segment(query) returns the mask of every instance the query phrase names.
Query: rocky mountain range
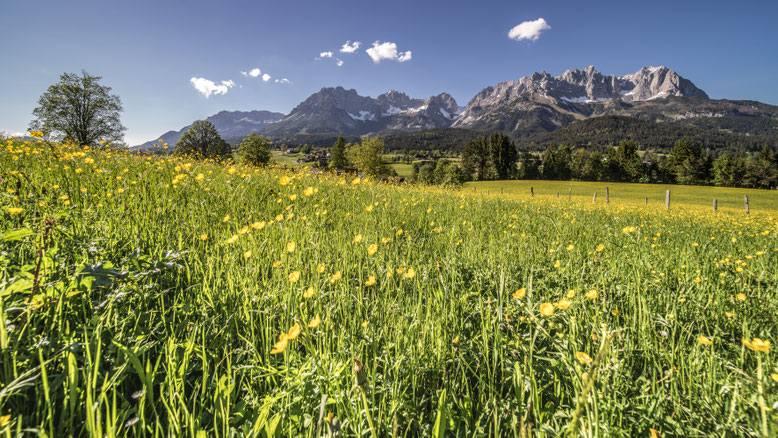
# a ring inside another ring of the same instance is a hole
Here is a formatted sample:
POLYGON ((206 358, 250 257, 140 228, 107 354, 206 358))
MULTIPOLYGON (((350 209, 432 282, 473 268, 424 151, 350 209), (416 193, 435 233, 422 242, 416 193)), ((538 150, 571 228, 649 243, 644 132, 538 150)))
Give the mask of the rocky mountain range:
MULTIPOLYGON (((204 119, 212 123, 222 137, 226 139, 238 140, 246 136, 252 132, 259 132, 268 126, 282 119, 284 114, 275 112, 265 111, 219 111, 221 112, 204 119)), ((177 131, 169 131, 156 138, 136 147, 139 149, 155 149, 159 147, 159 139, 168 144, 172 151, 172 147, 191 126, 190 124, 177 131)))
MULTIPOLYGON (((465 107, 460 107, 451 95, 443 93, 425 99, 411 98, 404 93, 392 90, 375 98, 360 95, 354 90, 341 87, 323 88, 300 103, 287 115, 263 111, 243 112, 223 111, 209 118, 223 137, 238 140, 253 130, 278 140, 339 135, 394 134, 445 128, 458 128, 485 132, 501 130, 516 138, 525 138, 551 132, 579 121, 601 116, 626 116, 652 122, 688 125, 701 129, 726 131, 734 134, 778 136, 778 107, 751 101, 714 100, 691 82, 665 66, 640 68, 637 72, 623 76, 605 75, 590 66, 582 70, 569 70, 557 76, 542 72, 485 88, 475 95, 465 107)), ((161 138, 173 145, 187 128, 166 133, 161 138)))
POLYGON ((404 93, 392 90, 375 98, 361 96, 353 89, 347 90, 342 87, 323 88, 302 102, 287 116, 265 129, 263 133, 272 137, 280 137, 293 134, 330 134, 361 135, 382 132, 423 130, 450 126, 462 109, 457 104, 453 97, 446 93, 424 99, 411 98, 404 93))

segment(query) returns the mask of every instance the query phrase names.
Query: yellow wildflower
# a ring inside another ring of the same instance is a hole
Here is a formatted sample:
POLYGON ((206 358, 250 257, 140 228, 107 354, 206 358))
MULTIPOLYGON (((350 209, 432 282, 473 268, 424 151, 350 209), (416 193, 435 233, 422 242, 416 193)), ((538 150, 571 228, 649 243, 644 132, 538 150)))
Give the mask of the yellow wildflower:
POLYGON ((553 315, 554 311, 554 307, 551 303, 545 302, 540 305, 539 310, 540 314, 547 317, 553 315))

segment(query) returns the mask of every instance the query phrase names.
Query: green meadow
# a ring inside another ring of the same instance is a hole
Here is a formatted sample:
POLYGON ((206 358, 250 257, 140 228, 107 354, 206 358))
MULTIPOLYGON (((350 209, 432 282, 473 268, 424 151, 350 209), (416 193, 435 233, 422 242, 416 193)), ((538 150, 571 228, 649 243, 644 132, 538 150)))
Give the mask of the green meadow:
POLYGON ((774 344, 778 336, 778 218, 773 192, 673 186, 673 206, 664 210, 664 186, 610 184, 611 203, 604 205, 604 184, 536 182, 489 182, 453 189, 387 184, 345 176, 314 175, 304 170, 260 168, 170 156, 145 156, 47 143, 8 141, 0 154, 0 435, 245 437, 391 436, 642 437, 774 436, 778 431, 778 366, 774 344), (752 197, 752 215, 739 211, 743 192, 752 197), (713 215, 708 206, 718 196, 722 211, 713 215), (555 199, 572 186, 576 200, 555 199))

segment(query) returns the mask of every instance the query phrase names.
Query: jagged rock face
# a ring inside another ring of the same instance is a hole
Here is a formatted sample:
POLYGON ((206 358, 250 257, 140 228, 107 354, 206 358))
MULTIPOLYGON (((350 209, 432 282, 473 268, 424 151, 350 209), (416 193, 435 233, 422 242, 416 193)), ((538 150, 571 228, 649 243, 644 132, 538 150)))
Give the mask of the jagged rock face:
POLYGON ((406 131, 447 127, 457 118, 460 110, 453 97, 445 93, 425 99, 411 98, 404 93, 393 90, 373 98, 358 95, 355 90, 347 90, 341 87, 323 88, 298 105, 288 116, 264 130, 267 135, 278 136, 301 133, 316 134, 326 133, 350 135, 361 135, 381 132, 406 131))
MULTIPOLYGON (((276 122, 284 117, 284 114, 275 112, 265 111, 222 111, 205 119, 213 124, 220 136, 226 139, 244 137, 250 133, 262 131, 266 127, 276 122)), ((190 129, 191 124, 178 131, 169 131, 155 139, 134 148, 142 150, 157 149, 164 143, 168 143, 169 150, 172 151, 173 147, 183 134, 190 129), (163 139, 162 143, 158 143, 158 139, 163 139)))
MULTIPOLYGON (((582 70, 569 70, 558 76, 552 76, 546 72, 536 73, 518 80, 500 83, 482 90, 468 104, 467 109, 451 126, 476 129, 494 129, 508 119, 515 119, 523 113, 533 117, 548 111, 566 114, 568 118, 556 115, 547 118, 539 126, 551 127, 559 123, 565 123, 563 119, 581 119, 605 111, 601 107, 616 108, 621 103, 639 102, 674 96, 686 96, 707 99, 707 94, 667 67, 644 67, 636 73, 619 77, 612 75, 606 76, 597 71, 592 65, 582 70)), ((508 131, 516 131, 515 127, 507 126, 508 131)))

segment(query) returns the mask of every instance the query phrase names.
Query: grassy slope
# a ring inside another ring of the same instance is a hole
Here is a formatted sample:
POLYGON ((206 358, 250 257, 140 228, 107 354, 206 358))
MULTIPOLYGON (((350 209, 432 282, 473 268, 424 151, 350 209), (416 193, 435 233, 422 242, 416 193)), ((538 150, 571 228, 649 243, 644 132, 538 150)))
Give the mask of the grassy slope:
POLYGON ((454 429, 472 434, 558 436, 571 424, 587 373, 596 382, 576 422, 591 436, 648 436, 650 427, 675 436, 740 435, 778 427, 776 414, 760 408, 778 402, 774 348, 767 354, 745 349, 740 338, 776 339, 778 323, 778 243, 775 216, 675 209, 539 199, 510 199, 439 190, 352 183, 344 179, 200 163, 168 157, 139 157, 62 151, 55 157, 38 145, 9 144, 0 158, 3 184, 0 200, 0 232, 31 228, 33 235, 0 241, 2 278, 0 333, 0 420, 11 429, 38 428, 50 435, 206 434, 257 436, 261 430, 286 436, 313 436, 327 428, 319 413, 333 412, 348 435, 364 435, 372 423, 380 437, 396 428, 410 436, 431 435, 436 416, 446 411, 454 429), (31 296, 31 274, 46 217, 57 218, 45 254, 40 288, 31 296), (269 354, 281 335, 297 325, 302 331, 280 354, 269 354), (355 388, 354 358, 364 363, 364 396, 355 388), (594 373, 579 351, 593 358, 601 351, 605 359, 594 373), (538 313, 543 302, 555 310, 551 317, 538 313), (699 343, 698 336, 712 338, 712 346, 699 343), (318 316, 322 321, 315 329, 306 326, 318 316), (526 296, 512 296, 525 287, 526 296))
POLYGON ((508 181, 492 181, 468 183, 465 190, 488 191, 492 193, 499 193, 502 187, 504 194, 530 197, 530 187, 534 188, 535 196, 556 198, 556 193, 560 192, 560 197, 567 199, 568 192, 572 187, 572 197, 584 201, 592 201, 594 193, 597 192, 597 202, 605 202, 605 187, 609 188, 611 204, 643 204, 648 196, 649 206, 664 208, 666 190, 671 190, 671 207, 684 208, 688 206, 712 210, 712 203, 714 198, 718 199, 718 209, 728 209, 734 211, 744 211, 744 194, 749 196, 750 211, 778 212, 778 191, 702 186, 593 182, 512 180, 508 181))

